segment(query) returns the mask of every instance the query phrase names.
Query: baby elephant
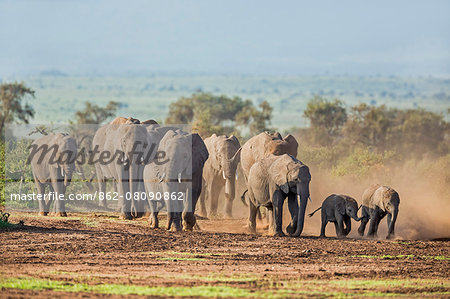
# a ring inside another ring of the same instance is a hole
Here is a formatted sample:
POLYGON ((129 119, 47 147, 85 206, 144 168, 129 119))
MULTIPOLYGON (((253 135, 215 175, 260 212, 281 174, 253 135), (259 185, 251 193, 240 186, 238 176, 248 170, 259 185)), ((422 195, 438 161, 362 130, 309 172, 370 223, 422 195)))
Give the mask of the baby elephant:
POLYGON ((366 189, 362 197, 362 211, 361 224, 358 230, 359 234, 363 237, 366 224, 370 221, 368 233, 368 237, 376 237, 379 224, 382 218, 383 218, 387 215, 388 232, 387 239, 394 237, 394 229, 398 214, 400 199, 398 193, 392 188, 375 184, 366 189))
POLYGON ((332 194, 323 201, 322 206, 309 215, 310 218, 314 213, 321 209, 322 209, 321 214, 322 223, 321 228, 321 232, 320 236, 325 238, 325 229, 328 222, 332 222, 335 224, 336 234, 339 238, 347 236, 351 230, 351 221, 350 217, 358 221, 362 220, 357 216, 358 209, 358 205, 355 199, 346 195, 342 195, 332 194))

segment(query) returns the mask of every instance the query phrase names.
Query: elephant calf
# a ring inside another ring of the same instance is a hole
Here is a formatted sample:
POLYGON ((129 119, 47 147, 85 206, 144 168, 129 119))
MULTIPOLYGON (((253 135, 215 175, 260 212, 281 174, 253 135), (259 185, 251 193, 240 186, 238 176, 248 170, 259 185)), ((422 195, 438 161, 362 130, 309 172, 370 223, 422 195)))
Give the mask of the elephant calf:
POLYGON ((368 233, 368 237, 376 237, 377 235, 378 226, 382 218, 383 218, 387 215, 388 232, 387 239, 394 237, 394 229, 398 214, 398 211, 400 200, 398 193, 392 188, 375 184, 366 189, 362 197, 363 202, 362 205, 362 211, 361 224, 358 230, 358 232, 362 237, 366 226, 370 219, 370 223, 368 233))
POLYGON ((328 222, 332 222, 335 224, 336 234, 339 238, 347 236, 351 230, 351 218, 357 221, 362 220, 357 215, 358 209, 358 205, 355 199, 346 195, 342 195, 332 194, 323 201, 322 206, 309 215, 310 218, 314 213, 321 209, 321 217, 322 223, 321 228, 321 232, 320 236, 325 238, 325 229, 328 222))

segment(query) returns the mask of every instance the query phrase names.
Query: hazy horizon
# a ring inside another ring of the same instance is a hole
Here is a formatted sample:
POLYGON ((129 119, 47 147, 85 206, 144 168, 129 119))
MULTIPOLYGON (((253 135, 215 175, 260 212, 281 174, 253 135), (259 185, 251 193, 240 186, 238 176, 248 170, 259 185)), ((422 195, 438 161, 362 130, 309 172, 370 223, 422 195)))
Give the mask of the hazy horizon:
POLYGON ((343 75, 450 76, 450 1, 379 1, 370 3, 355 1, 336 2, 332 1, 307 2, 235 1, 220 2, 200 1, 185 2, 171 1, 78 1, 0 1, 0 77, 32 75, 51 70, 57 70, 70 75, 105 75, 171 73, 205 74, 286 75, 343 75))

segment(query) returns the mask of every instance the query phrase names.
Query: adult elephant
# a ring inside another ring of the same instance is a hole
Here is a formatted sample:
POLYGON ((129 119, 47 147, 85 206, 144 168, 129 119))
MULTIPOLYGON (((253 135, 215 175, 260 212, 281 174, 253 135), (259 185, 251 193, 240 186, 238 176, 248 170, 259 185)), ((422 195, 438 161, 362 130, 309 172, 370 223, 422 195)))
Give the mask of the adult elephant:
POLYGON ((182 229, 191 230, 195 226, 196 220, 194 213, 196 206, 202 187, 202 175, 205 162, 208 158, 208 151, 201 137, 197 134, 190 134, 180 130, 174 129, 163 130, 159 129, 160 133, 166 131, 159 144, 158 149, 158 153, 164 153, 165 156, 146 165, 144 171, 144 184, 152 212, 150 219, 150 224, 151 228, 159 228, 158 215, 159 210, 165 205, 167 206, 168 216, 167 229, 171 229, 178 231, 182 229))
MULTIPOLYGON (((131 219, 136 216, 134 196, 139 190, 139 184, 142 183, 142 176, 143 168, 147 161, 144 160, 147 158, 146 152, 148 151, 147 134, 145 127, 141 125, 124 123, 126 124, 108 124, 98 129, 93 139, 92 145, 93 149, 93 160, 95 164, 96 173, 99 185, 99 194, 105 195, 106 189, 106 179, 112 178, 117 184, 118 190, 118 194, 121 204, 121 218, 127 219, 131 219), (134 209, 132 216, 132 208, 134 209)), ((106 200, 106 196, 103 196, 103 200, 106 200)))
MULTIPOLYGON (((37 139, 32 144, 30 148, 29 162, 30 162, 35 183, 38 194, 40 194, 42 199, 44 198, 45 190, 47 186, 54 192, 58 194, 65 194, 67 188, 70 184, 75 167, 75 161, 77 157, 77 145, 75 139, 65 134, 59 133, 57 134, 50 134, 37 139)), ((65 217, 67 214, 65 210, 65 200, 56 200, 55 205, 56 215, 65 217)), ((51 200, 45 201, 40 199, 39 204, 39 214, 44 216, 48 215, 51 200)))
POLYGON ((200 201, 200 214, 207 217, 206 204, 206 199, 208 199, 210 204, 209 209, 209 215, 213 215, 217 214, 218 206, 218 198, 220 193, 224 188, 225 194, 225 217, 232 218, 232 206, 235 195, 235 181, 237 166, 239 162, 241 148, 238 139, 232 135, 229 137, 225 135, 218 136, 215 134, 203 140, 209 152, 209 157, 204 166, 203 178, 205 183, 204 190, 201 194, 200 201))
POLYGON ((307 202, 309 195, 309 185, 311 177, 308 167, 292 156, 287 154, 278 156, 272 155, 262 159, 254 164, 249 171, 248 184, 248 193, 247 193, 250 210, 249 221, 249 227, 252 233, 256 231, 256 217, 257 207, 264 206, 269 210, 269 221, 271 230, 275 236, 284 236, 282 229, 282 213, 284 200, 288 197, 288 205, 291 216, 291 222, 286 229, 289 235, 294 236, 298 236, 302 233, 307 202), (300 203, 300 209, 297 203, 297 197, 300 203))
POLYGON ((390 187, 386 186, 382 186, 378 184, 373 184, 364 191, 362 198, 362 209, 361 224, 357 232, 362 236, 364 235, 364 231, 367 224, 370 220, 369 230, 367 235, 370 237, 376 237, 379 224, 381 220, 387 215, 388 232, 387 239, 392 238, 395 234, 394 230, 399 210, 400 199, 398 193, 390 187))
POLYGON ((270 133, 268 132, 263 132, 251 138, 242 146, 241 155, 241 165, 243 172, 245 181, 247 184, 250 169, 254 163, 270 155, 277 155, 288 154, 296 158, 298 149, 298 143, 293 135, 288 134, 284 139, 279 132, 270 133))
MULTIPOLYGON (((263 132, 251 138, 242 146, 241 155, 241 163, 245 184, 247 185, 250 168, 254 165, 253 164, 270 155, 277 155, 288 154, 296 158, 298 149, 298 143, 293 135, 288 134, 284 139, 279 132, 263 132)), ((241 198, 246 206, 245 198, 245 191, 241 198)), ((258 216, 261 220, 261 216, 258 209, 258 216)))

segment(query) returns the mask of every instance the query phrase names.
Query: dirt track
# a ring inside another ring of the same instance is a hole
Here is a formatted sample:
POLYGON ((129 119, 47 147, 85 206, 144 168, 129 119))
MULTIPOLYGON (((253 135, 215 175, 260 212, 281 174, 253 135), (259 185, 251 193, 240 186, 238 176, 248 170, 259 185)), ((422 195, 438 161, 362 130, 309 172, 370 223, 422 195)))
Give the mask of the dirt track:
MULTIPOLYGON (((20 214, 9 218, 14 223, 24 219, 25 227, 0 230, 0 278, 17 277, 31 277, 92 285, 101 284, 113 284, 172 287, 187 287, 219 285, 243 288, 252 292, 269 291, 276 295, 277 290, 290 287, 294 281, 298 284, 291 290, 300 290, 295 294, 314 295, 334 294, 329 284, 319 286, 317 290, 330 293, 301 293, 299 282, 335 281, 360 280, 419 280, 424 280, 425 287, 411 288, 397 285, 388 289, 396 294, 431 295, 449 296, 450 246, 449 239, 429 241, 392 241, 380 240, 320 238, 313 236, 305 236, 301 238, 278 238, 262 235, 252 235, 241 233, 245 220, 199 220, 202 231, 174 233, 162 229, 150 230, 145 219, 130 221, 121 221, 112 215, 78 215, 66 219, 20 214), (437 285, 426 286, 432 279, 437 285)), ((1 297, 40 296, 55 296, 55 290, 24 290, 5 288, 0 290, 1 297)), ((344 288, 340 291, 345 293, 364 294, 364 288, 344 288)), ((385 293, 387 287, 380 286, 374 291, 385 293)), ((91 292, 81 296, 106 296, 91 292)), ((70 297, 74 294, 58 292, 58 297, 62 294, 70 297)))

